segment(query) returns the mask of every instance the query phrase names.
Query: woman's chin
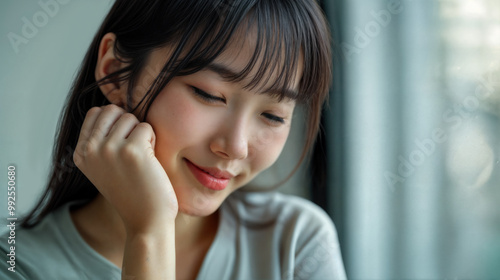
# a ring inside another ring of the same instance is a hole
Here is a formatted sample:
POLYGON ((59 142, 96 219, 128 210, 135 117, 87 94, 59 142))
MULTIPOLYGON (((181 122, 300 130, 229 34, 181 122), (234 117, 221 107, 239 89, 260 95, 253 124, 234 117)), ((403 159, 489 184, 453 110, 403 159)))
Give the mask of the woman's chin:
POLYGON ((179 184, 173 184, 175 193, 176 193, 179 207, 179 213, 183 213, 191 216, 204 217, 208 216, 214 213, 220 206, 226 198, 230 192, 231 187, 221 192, 205 191, 202 189, 184 187, 186 188, 178 187, 183 185, 179 184))
POLYGON ((216 203, 213 201, 207 201, 195 203, 193 203, 193 201, 182 203, 184 202, 179 201, 179 212, 187 215, 200 217, 204 217, 208 216, 212 214, 219 208, 220 204, 221 203, 216 203))

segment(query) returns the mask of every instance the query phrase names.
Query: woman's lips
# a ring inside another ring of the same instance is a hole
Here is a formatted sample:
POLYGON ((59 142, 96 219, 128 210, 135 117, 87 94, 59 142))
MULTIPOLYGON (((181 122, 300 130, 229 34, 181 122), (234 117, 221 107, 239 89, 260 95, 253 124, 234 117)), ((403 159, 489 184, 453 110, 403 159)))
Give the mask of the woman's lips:
POLYGON ((195 177, 201 184, 210 189, 219 191, 225 189, 230 179, 235 176, 228 172, 220 170, 216 168, 204 167, 200 167, 185 159, 186 164, 195 177))

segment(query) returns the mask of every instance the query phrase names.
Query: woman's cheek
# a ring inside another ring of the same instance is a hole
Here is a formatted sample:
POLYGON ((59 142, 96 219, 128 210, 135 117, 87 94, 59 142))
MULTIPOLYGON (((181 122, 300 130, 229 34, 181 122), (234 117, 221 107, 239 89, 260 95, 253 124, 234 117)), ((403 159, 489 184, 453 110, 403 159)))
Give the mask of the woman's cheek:
POLYGON ((207 118, 194 102, 187 96, 181 96, 188 93, 181 93, 177 94, 169 93, 171 94, 160 95, 155 102, 158 106, 153 106, 148 116, 148 120, 154 128, 158 140, 164 144, 173 147, 180 145, 184 145, 197 139, 206 128, 204 124, 207 118))
POLYGON ((257 133, 255 137, 255 141, 250 153, 250 156, 252 160, 252 164, 257 171, 260 172, 270 167, 277 159, 281 153, 284 147, 288 135, 289 129, 287 128, 279 129, 269 128, 265 130, 266 132, 257 133))

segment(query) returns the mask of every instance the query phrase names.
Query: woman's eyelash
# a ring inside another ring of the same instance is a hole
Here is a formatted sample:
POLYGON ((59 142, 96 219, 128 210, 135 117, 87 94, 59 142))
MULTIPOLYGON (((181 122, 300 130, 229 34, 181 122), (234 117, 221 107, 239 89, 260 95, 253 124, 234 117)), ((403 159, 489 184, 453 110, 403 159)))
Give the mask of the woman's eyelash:
POLYGON ((282 118, 272 114, 268 113, 263 113, 262 115, 272 122, 283 124, 285 123, 285 120, 282 118))
MULTIPOLYGON (((196 95, 205 101, 211 103, 219 102, 219 101, 224 103, 227 101, 223 98, 219 97, 209 94, 202 90, 193 86, 191 86, 196 95)), ((275 115, 268 113, 262 113, 262 115, 270 121, 274 123, 284 124, 285 122, 284 118, 279 117, 275 115)))
POLYGON ((192 86, 192 88, 197 95, 201 98, 207 102, 211 102, 212 103, 220 101, 221 102, 225 103, 225 99, 220 97, 215 96, 207 93, 200 89, 192 86))

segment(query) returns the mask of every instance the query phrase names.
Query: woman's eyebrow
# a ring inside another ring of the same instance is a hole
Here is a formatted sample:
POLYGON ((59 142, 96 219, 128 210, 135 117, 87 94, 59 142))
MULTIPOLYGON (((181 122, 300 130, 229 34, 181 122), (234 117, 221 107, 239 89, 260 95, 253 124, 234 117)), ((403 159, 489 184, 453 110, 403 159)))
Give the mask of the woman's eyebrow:
POLYGON ((218 75, 222 78, 226 80, 231 80, 231 77, 236 77, 240 75, 237 72, 222 64, 212 62, 206 66, 206 70, 213 72, 218 75))
MULTIPOLYGON (((205 71, 206 70, 213 72, 219 76, 223 79, 227 81, 231 81, 233 77, 239 76, 239 73, 222 64, 212 62, 205 67, 205 71)), ((267 94, 273 97, 282 97, 286 99, 294 100, 298 99, 299 94, 297 90, 285 88, 281 90, 272 90, 264 92, 264 94, 267 94)))

